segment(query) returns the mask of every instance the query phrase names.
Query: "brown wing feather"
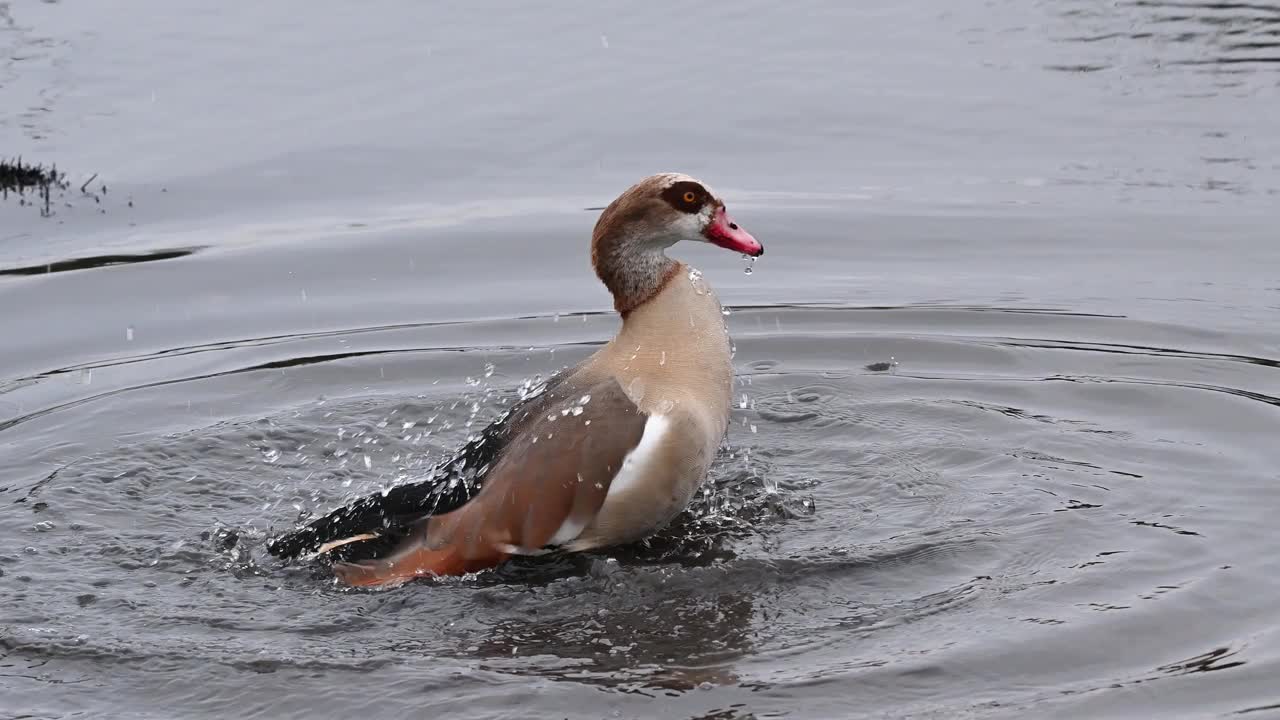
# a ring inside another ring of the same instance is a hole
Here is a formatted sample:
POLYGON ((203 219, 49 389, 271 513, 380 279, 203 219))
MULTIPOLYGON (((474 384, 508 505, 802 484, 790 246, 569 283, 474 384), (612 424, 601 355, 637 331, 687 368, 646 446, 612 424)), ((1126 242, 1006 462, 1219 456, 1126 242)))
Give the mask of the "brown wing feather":
POLYGON ((534 552, 546 546, 566 522, 585 527, 601 507, 611 483, 627 454, 639 444, 647 419, 612 377, 593 384, 572 381, 557 389, 560 400, 544 407, 541 416, 530 418, 517 436, 511 437, 501 457, 489 471, 479 495, 457 510, 420 521, 415 530, 388 554, 369 560, 335 566, 340 576, 357 584, 386 584, 425 574, 454 574, 496 564, 513 552, 534 552))
MULTIPOLYGON (((601 507, 613 478, 628 453, 640 442, 646 419, 613 378, 587 389, 582 396, 572 397, 535 420, 519 438, 514 440, 487 480, 486 489, 476 499, 475 513, 482 513, 484 533, 489 544, 505 544, 532 552, 545 546, 567 520, 585 525, 601 507)), ((434 545, 442 535, 445 523, 441 523, 441 531, 432 533, 434 545)))

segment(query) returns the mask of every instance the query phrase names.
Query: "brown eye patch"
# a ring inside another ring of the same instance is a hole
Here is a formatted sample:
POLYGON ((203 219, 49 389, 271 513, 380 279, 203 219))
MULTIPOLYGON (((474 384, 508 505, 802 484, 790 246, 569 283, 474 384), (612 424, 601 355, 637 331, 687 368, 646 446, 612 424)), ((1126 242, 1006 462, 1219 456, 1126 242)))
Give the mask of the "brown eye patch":
POLYGON ((679 211, 689 213, 698 213, 707 201, 709 194, 701 184, 693 181, 680 181, 673 184, 662 192, 662 197, 666 202, 679 211))

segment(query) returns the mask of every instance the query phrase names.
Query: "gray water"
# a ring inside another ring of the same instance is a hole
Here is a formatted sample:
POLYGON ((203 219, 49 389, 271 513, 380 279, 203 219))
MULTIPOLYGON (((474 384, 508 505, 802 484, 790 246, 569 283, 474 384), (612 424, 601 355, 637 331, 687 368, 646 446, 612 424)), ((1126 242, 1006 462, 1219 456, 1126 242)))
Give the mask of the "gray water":
POLYGON ((9 197, 0 216, 0 717, 261 718, 933 718, 1280 717, 1280 448, 1280 3, 1120 1, 544 4, 48 2, 0 1, 0 155, 59 165, 71 183, 47 217, 9 197), (683 170, 712 184, 769 252, 755 265, 709 247, 675 248, 719 291, 736 344, 738 408, 711 482, 677 524, 637 548, 521 563, 492 572, 374 592, 337 589, 322 568, 270 560, 264 539, 359 494, 418 477, 533 379, 585 356, 617 326, 585 254, 594 211, 644 174, 683 170))

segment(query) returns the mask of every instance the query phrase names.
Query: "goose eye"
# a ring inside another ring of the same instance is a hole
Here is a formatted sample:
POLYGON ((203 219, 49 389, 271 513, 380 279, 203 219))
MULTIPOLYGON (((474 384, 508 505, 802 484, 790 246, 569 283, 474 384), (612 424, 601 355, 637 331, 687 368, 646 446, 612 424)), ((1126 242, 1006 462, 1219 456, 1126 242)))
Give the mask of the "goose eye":
POLYGON ((693 214, 700 211, 709 198, 709 193, 696 182, 688 181, 681 181, 663 190, 661 194, 662 199, 675 210, 684 213, 693 214))

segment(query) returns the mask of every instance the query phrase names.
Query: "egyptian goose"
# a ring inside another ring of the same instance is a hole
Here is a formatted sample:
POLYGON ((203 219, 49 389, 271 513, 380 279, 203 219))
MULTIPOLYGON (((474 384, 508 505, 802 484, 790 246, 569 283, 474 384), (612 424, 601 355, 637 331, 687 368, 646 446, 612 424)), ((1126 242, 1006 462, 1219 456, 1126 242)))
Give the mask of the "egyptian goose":
POLYGON ((706 185, 681 173, 649 176, 624 192, 603 211, 592 233, 592 265, 612 296, 623 323, 615 338, 585 360, 554 375, 537 394, 525 398, 434 470, 429 480, 400 486, 356 501, 268 543, 271 554, 287 558, 306 553, 331 553, 338 579, 353 586, 392 586, 422 575, 456 575, 493 567, 515 554, 534 554, 554 549, 580 551, 634 541, 654 532, 679 513, 703 481, 728 426, 732 389, 730 344, 720 303, 699 271, 666 256, 664 250, 682 240, 706 242, 754 257, 763 254, 763 246, 730 218, 721 199, 706 185))

